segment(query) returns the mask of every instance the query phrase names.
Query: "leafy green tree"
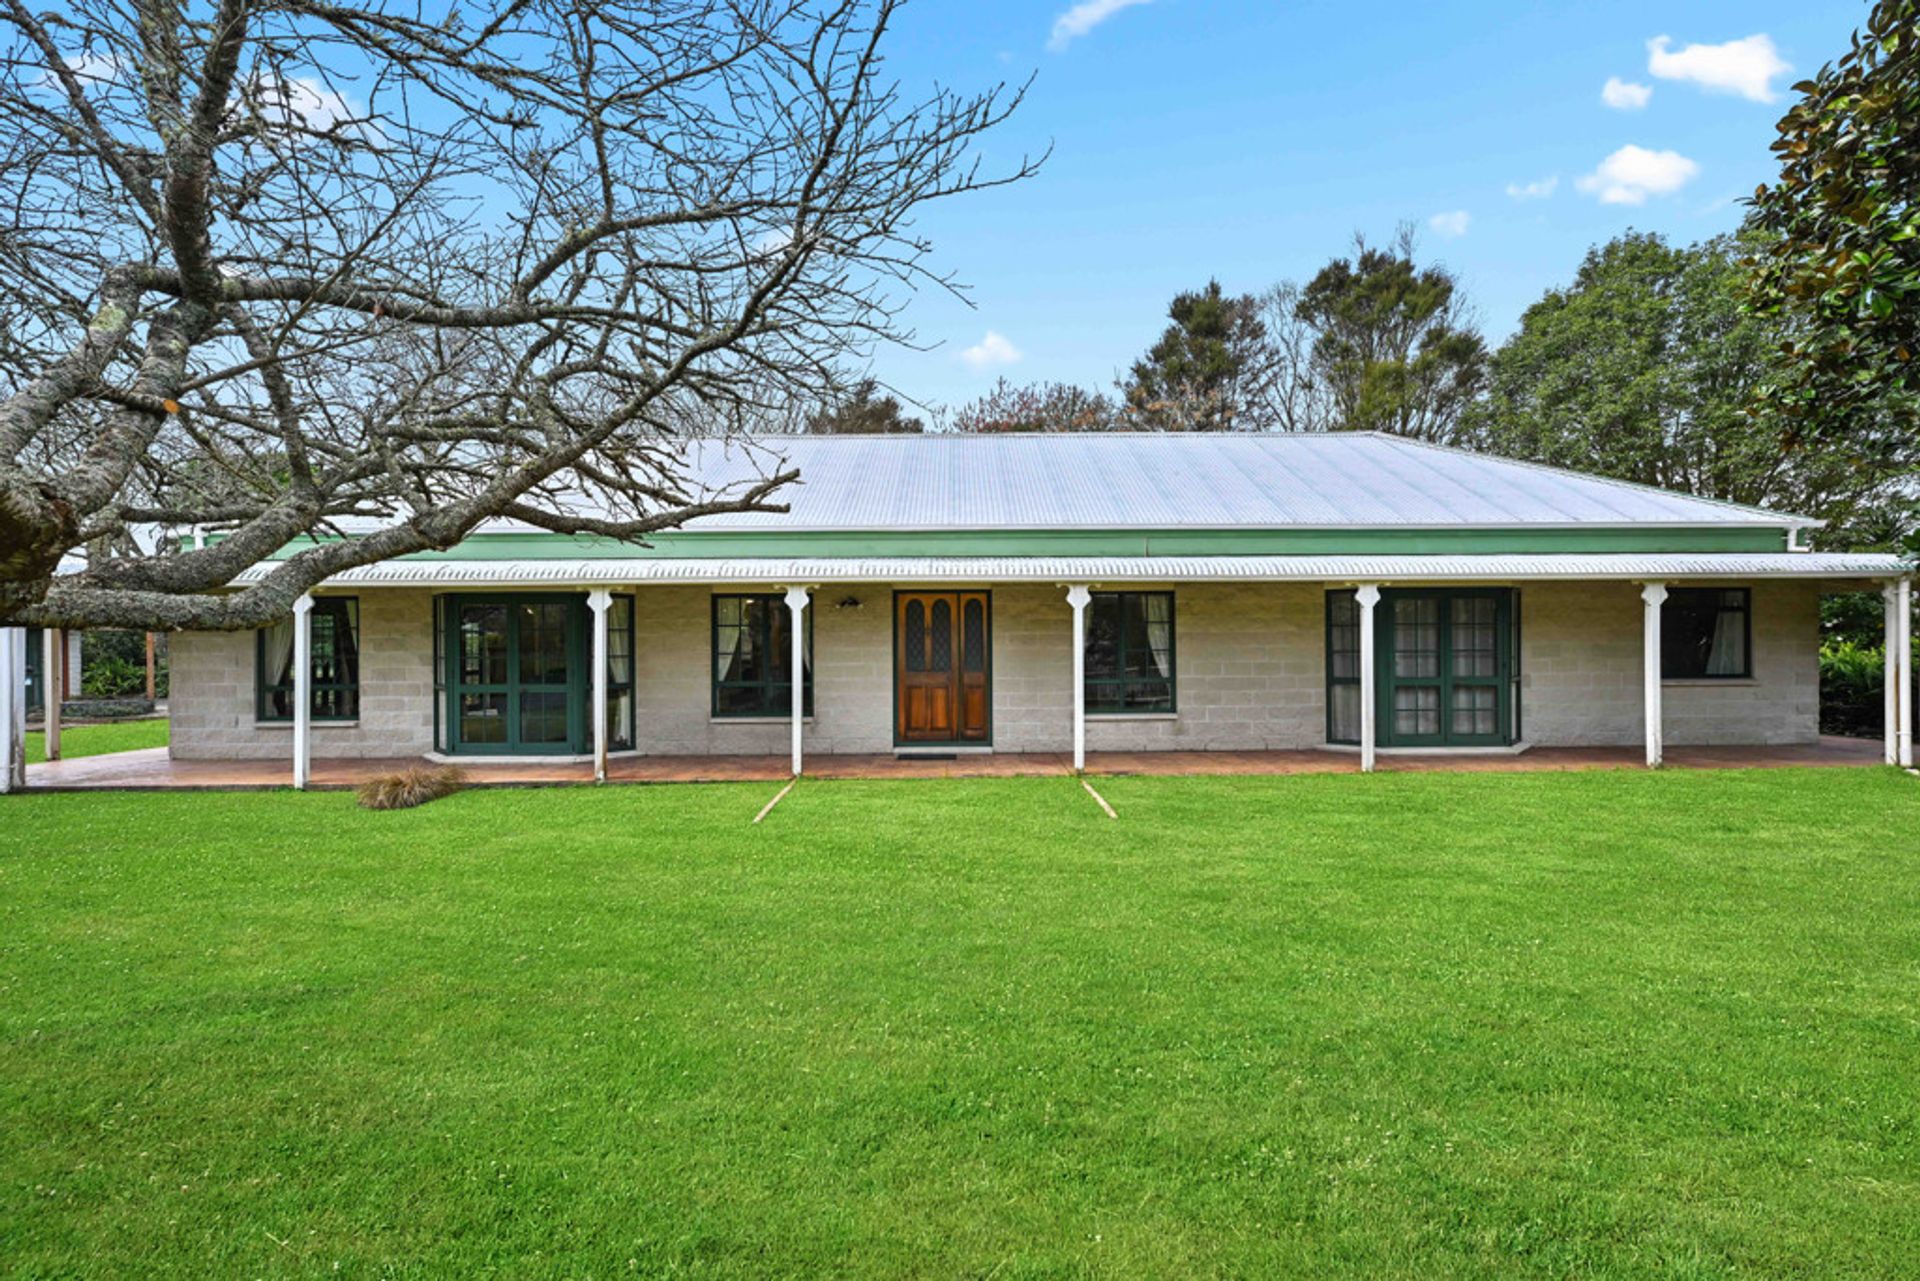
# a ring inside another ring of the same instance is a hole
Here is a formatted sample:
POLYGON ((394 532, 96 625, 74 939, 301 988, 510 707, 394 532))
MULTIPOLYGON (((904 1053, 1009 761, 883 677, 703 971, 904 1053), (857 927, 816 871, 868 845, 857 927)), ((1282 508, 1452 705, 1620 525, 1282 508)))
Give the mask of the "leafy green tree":
POLYGON ((1749 225, 1768 236, 1754 259, 1756 305, 1783 322, 1782 361, 1760 392, 1790 437, 1826 451, 1840 451, 1863 467, 1883 466, 1910 452, 1920 420, 1920 385, 1911 369, 1920 345, 1920 102, 1920 1, 1880 0, 1846 54, 1794 88, 1802 95, 1781 120, 1773 147, 1782 167, 1778 181, 1757 189, 1749 225))
POLYGON ((1250 380, 1258 376, 1265 353, 1266 330, 1255 297, 1226 295, 1217 280, 1211 280, 1203 290, 1178 293, 1169 307, 1170 325, 1142 359, 1135 362, 1121 387, 1130 420, 1148 429, 1175 431, 1222 431, 1248 428, 1245 413, 1251 397, 1250 380))
POLYGON ((1748 310, 1746 260, 1757 248, 1727 235, 1690 247, 1675 247, 1654 234, 1628 233, 1590 251, 1570 286, 1551 291, 1526 311, 1515 335, 1491 359, 1487 395, 1466 418, 1462 441, 1500 454, 1561 465, 1714 498, 1799 511, 1836 522, 1840 542, 1878 543, 1896 522, 1902 499, 1890 467, 1861 467, 1855 460, 1801 447, 1766 415, 1750 412, 1754 394, 1771 373, 1781 340, 1780 321, 1748 310))
POLYGON ((1311 375, 1328 402, 1332 428, 1379 430, 1435 441, 1451 440, 1464 409, 1480 391, 1486 360, 1485 343, 1470 321, 1456 278, 1442 265, 1418 266, 1412 230, 1403 228, 1389 248, 1378 249, 1357 238, 1353 256, 1330 261, 1300 292, 1295 315, 1315 330, 1310 359, 1311 375))

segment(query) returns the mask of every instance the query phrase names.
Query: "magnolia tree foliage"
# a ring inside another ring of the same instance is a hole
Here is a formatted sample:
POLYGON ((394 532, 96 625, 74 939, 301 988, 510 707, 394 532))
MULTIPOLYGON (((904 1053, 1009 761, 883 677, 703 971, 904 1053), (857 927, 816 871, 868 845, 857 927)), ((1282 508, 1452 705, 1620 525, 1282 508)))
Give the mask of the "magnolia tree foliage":
POLYGON ((0 0, 0 178, 11 222, 0 242, 0 621, 78 626, 245 627, 268 621, 323 577, 375 559, 450 546, 488 517, 511 517, 551 531, 634 538, 707 512, 776 508, 785 469, 734 493, 702 494, 682 473, 674 440, 823 399, 833 369, 894 337, 896 287, 951 283, 930 267, 912 215, 927 202, 1030 172, 978 173, 970 144, 1011 110, 1019 93, 907 95, 888 79, 881 59, 898 0, 491 0, 426 12, 405 2, 341 5, 314 0, 78 0, 48 13, 0 0), (351 516, 369 533, 313 542, 244 590, 222 590, 248 565, 351 516), (221 536, 165 555, 142 535, 197 526, 221 536))
POLYGON ((1845 55, 1794 88, 1801 95, 1781 120, 1773 150, 1782 167, 1778 181, 1759 187, 1750 210, 1749 225, 1765 238, 1754 258, 1756 304, 1783 325, 1779 368, 1762 389, 1765 406, 1792 440, 1854 460, 1863 468, 1879 467, 1910 451, 1920 424, 1920 383, 1912 369, 1920 343, 1920 4, 1915 0, 1881 0, 1845 55))

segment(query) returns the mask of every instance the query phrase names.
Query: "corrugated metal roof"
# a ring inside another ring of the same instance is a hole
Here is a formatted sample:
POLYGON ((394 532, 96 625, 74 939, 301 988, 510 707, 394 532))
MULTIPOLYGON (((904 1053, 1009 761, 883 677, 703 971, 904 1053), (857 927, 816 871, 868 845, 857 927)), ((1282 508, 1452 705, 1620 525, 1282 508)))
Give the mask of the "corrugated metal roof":
POLYGON ((688 443, 688 478, 711 490, 741 486, 793 465, 802 479, 781 494, 791 513, 714 516, 688 524, 688 530, 1184 529, 1205 528, 1700 525, 1815 526, 1809 519, 1371 433, 1205 435, 1088 434, 765 437, 688 443))
MULTIPOLYGON (((492 561, 385 561, 347 571, 328 580, 328 586, 456 587, 613 585, 618 584, 772 584, 850 582, 930 583, 935 582, 1195 582, 1212 581, 1401 582, 1456 581, 1763 579, 1877 579, 1908 574, 1912 569, 1896 555, 1780 552, 1776 553, 1628 554, 1508 554, 1424 556, 1258 556, 1158 557, 611 559, 492 561)), ((256 581, 274 568, 263 563, 240 576, 238 584, 256 581)))

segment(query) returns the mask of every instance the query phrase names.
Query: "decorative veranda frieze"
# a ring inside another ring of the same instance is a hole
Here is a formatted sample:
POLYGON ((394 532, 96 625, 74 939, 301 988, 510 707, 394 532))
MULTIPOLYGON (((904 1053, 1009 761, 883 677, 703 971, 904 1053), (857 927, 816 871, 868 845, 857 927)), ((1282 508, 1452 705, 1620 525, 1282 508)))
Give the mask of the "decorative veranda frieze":
MULTIPOLYGON (((650 559, 506 560, 395 560, 359 567, 328 579, 328 586, 490 587, 528 585, 698 584, 709 583, 784 585, 793 582, 983 583, 988 582, 1196 582, 1219 581, 1321 582, 1505 582, 1565 580, 1808 579, 1892 579, 1910 570, 1899 557, 1881 554, 1782 552, 1775 553, 1525 554, 1425 556, 1020 557, 650 559)), ((263 563, 237 577, 236 586, 259 580, 274 567, 263 563)))

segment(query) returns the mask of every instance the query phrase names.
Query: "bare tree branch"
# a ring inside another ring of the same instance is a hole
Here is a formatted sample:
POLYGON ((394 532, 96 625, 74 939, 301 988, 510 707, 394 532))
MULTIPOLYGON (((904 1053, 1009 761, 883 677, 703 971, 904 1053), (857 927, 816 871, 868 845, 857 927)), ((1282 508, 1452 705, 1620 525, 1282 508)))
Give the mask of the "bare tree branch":
POLYGON ((822 403, 835 367, 863 363, 875 344, 912 340, 897 317, 907 289, 959 289, 912 225, 926 203, 1025 177, 1035 163, 982 175, 973 144, 1019 103, 1023 89, 910 95, 886 75, 882 54, 900 0, 502 0, 432 18, 398 1, 351 9, 309 0, 76 0, 54 20, 3 0, 0 46, 0 171, 13 229, 0 237, 0 622, 149 627, 246 627, 269 621, 324 577, 373 560, 451 546, 488 519, 631 540, 708 514, 772 510, 794 474, 773 459, 756 482, 709 494, 684 478, 680 444, 822 403), (236 588, 236 575, 277 555, 271 574, 236 588), (204 544, 178 536, 190 525, 215 532, 204 544))

